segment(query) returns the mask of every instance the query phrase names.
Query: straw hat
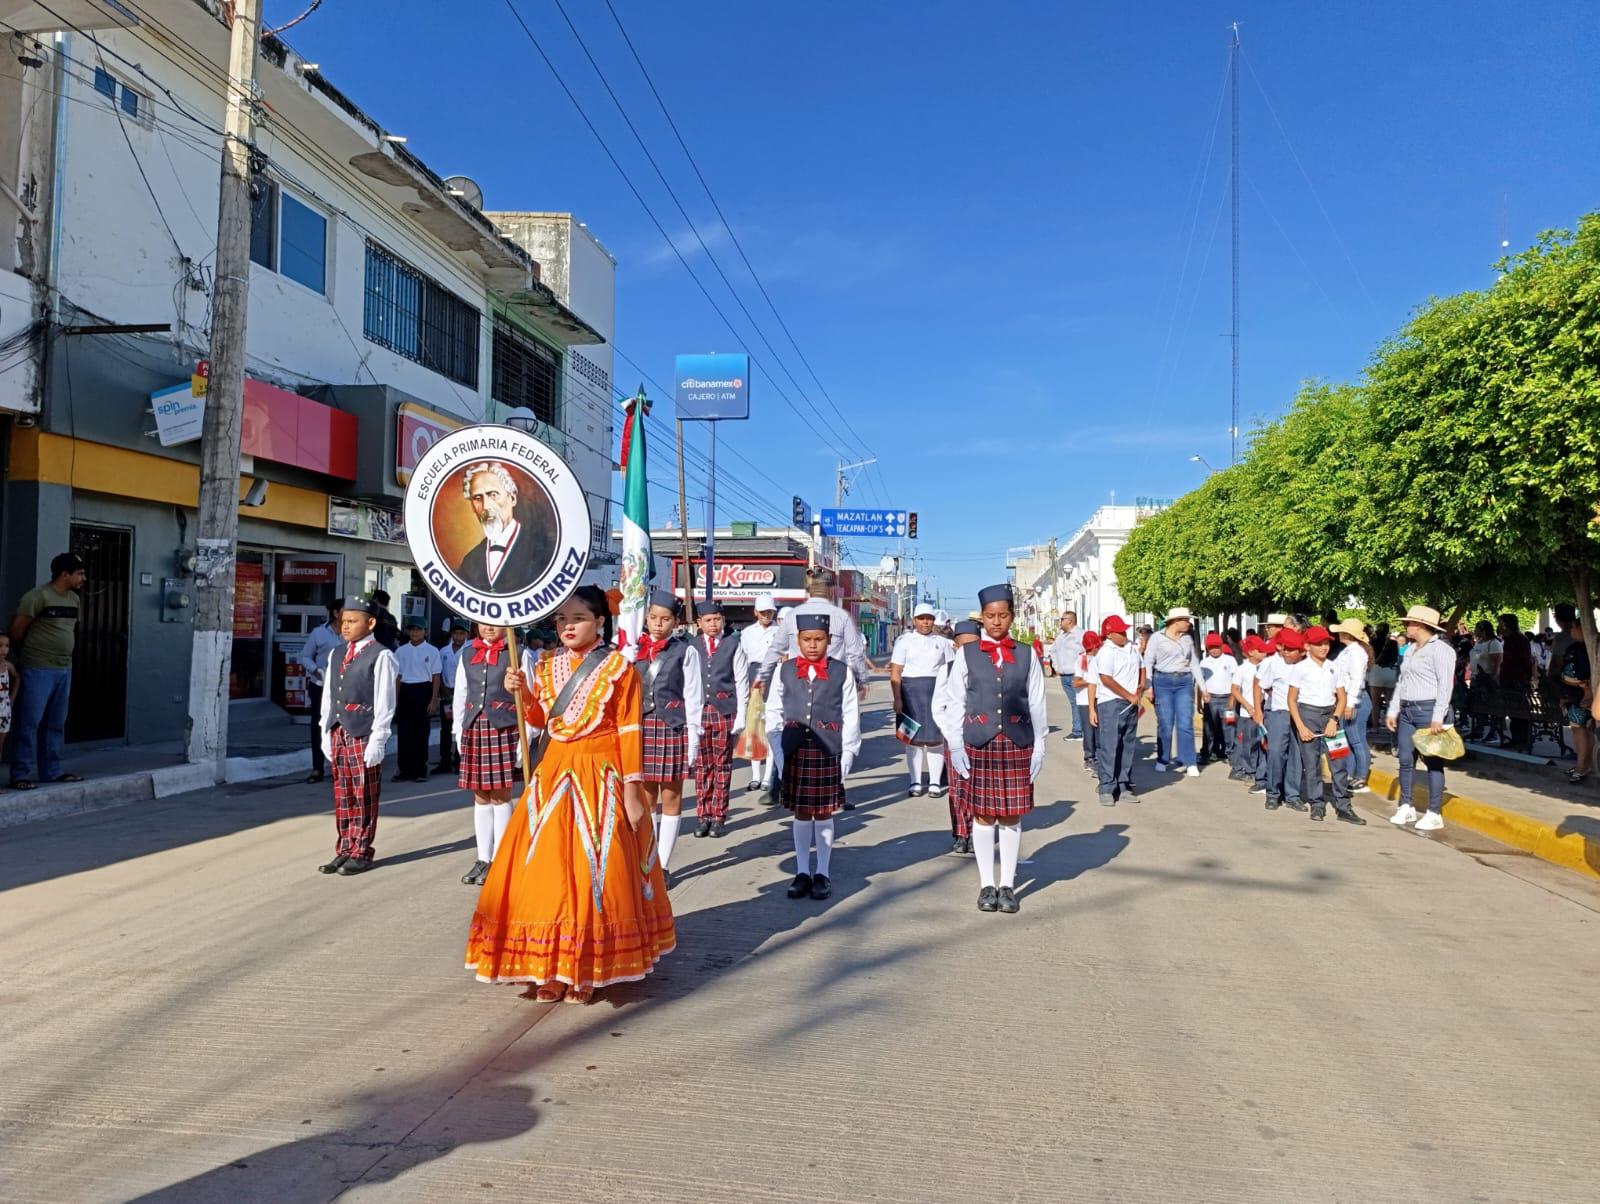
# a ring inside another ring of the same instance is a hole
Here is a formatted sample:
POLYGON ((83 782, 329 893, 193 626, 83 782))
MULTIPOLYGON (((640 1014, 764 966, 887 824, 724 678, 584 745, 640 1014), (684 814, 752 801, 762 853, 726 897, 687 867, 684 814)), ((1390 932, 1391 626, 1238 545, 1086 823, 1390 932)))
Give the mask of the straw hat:
POLYGON ((1347 618, 1330 629, 1334 635, 1348 635, 1365 645, 1371 646, 1363 624, 1354 618, 1347 618))
POLYGON ((1164 624, 1169 625, 1174 622, 1180 620, 1193 620, 1193 616, 1190 610, 1185 607, 1174 607, 1165 614, 1164 624))
POLYGON ((1414 623, 1426 626, 1436 631, 1443 631, 1444 628, 1440 621, 1441 617, 1439 611, 1430 607, 1419 605, 1413 605, 1398 621, 1402 623, 1414 623))

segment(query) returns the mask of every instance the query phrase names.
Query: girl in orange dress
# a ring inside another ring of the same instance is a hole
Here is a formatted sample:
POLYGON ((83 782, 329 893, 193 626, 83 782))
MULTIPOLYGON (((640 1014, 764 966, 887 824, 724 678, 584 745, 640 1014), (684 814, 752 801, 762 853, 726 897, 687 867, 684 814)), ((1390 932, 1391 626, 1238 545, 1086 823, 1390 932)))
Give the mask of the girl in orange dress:
POLYGON ((597 987, 642 979, 675 944, 674 922, 639 784, 642 773, 641 698, 638 674, 615 650, 590 662, 590 653, 611 647, 610 608, 605 593, 586 585, 556 611, 554 622, 563 648, 541 659, 531 679, 516 669, 506 671, 506 689, 521 696, 524 717, 531 725, 547 729, 548 743, 481 888, 467 943, 466 966, 484 983, 537 983, 536 1000, 587 1003, 597 987), (560 714, 549 714, 573 674, 581 679, 560 714))

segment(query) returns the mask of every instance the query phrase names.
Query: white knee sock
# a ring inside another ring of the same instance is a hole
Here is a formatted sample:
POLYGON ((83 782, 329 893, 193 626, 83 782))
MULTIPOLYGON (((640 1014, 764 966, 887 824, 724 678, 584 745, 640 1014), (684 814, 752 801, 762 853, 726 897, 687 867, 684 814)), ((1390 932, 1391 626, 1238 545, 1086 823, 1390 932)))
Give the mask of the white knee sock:
POLYGON ((761 783, 764 779, 764 770, 766 762, 763 760, 755 760, 751 762, 750 775, 751 773, 750 781, 753 783, 761 783))
POLYGON ((834 819, 815 821, 816 873, 826 877, 829 873, 834 832, 834 819))
POLYGON ((507 802, 493 804, 491 809, 493 813, 493 851, 497 853, 511 818, 513 806, 508 800, 507 802))
POLYGON ((923 768, 923 760, 924 750, 914 746, 908 746, 906 750, 906 757, 910 784, 914 787, 920 785, 923 768))
POLYGON ((660 863, 664 869, 669 867, 672 854, 679 832, 682 819, 681 815, 661 815, 659 821, 658 850, 660 863))
POLYGON ((1021 828, 1019 823, 1011 825, 999 825, 998 840, 1000 855, 1000 885, 1014 888, 1016 871, 1019 857, 1021 828))
POLYGON ((477 860, 487 862, 492 861, 494 849, 494 829, 492 805, 473 803, 474 821, 477 849, 477 860))
POLYGON ((974 823, 972 831, 973 849, 979 872, 981 887, 995 887, 994 867, 995 837, 995 824, 974 823))
POLYGON ((811 865, 811 845, 816 824, 812 821, 803 821, 795 820, 792 825, 797 874, 809 874, 811 865))
POLYGON ((944 777, 945 760, 942 754, 930 751, 926 754, 929 769, 930 785, 937 786, 942 785, 944 777))

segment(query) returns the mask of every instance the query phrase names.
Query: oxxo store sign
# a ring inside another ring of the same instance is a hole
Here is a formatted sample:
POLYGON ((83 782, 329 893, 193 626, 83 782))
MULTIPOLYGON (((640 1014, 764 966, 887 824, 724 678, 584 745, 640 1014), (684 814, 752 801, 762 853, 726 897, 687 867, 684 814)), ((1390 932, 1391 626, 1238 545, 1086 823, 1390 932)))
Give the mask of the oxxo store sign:
MULTIPOLYGON (((711 583, 713 596, 719 601, 735 605, 751 605, 758 594, 771 593, 780 606, 797 603, 805 598, 805 563, 798 561, 718 561, 714 564, 711 583)), ((694 561, 694 587, 697 597, 703 597, 706 585, 705 561, 694 561)), ((674 589, 681 596, 684 585, 681 561, 674 560, 674 589)))

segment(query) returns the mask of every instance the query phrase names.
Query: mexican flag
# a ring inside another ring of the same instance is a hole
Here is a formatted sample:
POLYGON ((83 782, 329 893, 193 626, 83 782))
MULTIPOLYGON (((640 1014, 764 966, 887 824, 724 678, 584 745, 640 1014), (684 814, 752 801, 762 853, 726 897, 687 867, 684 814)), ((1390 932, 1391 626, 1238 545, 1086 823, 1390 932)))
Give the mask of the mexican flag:
POLYGON ((650 404, 641 388, 637 395, 625 403, 626 419, 622 436, 621 467, 624 474, 624 508, 619 588, 621 595, 618 618, 617 644, 629 662, 635 659, 639 637, 643 630, 654 567, 648 510, 648 485, 646 471, 646 445, 644 416, 649 413, 650 404))

